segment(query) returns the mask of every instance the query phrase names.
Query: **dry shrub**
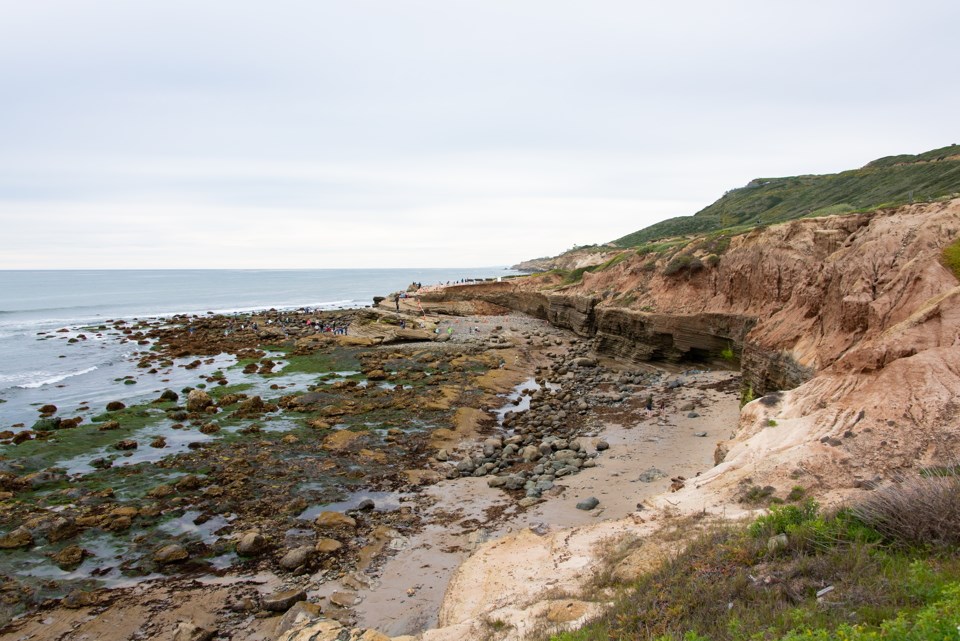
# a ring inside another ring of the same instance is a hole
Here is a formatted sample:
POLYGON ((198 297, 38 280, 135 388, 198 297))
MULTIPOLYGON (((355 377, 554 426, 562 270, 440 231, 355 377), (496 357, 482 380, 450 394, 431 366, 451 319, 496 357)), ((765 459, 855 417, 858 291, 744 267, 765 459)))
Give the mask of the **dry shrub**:
POLYGON ((914 547, 932 547, 939 548, 960 546, 960 476, 942 476, 918 477, 882 488, 853 509, 856 516, 864 523, 894 543, 914 547))

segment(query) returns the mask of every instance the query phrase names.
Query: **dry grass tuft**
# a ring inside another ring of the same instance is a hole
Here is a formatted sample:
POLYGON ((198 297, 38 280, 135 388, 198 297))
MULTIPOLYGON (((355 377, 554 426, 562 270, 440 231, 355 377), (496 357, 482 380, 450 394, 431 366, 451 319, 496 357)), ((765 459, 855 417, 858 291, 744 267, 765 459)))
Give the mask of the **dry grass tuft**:
POLYGON ((921 476, 882 488, 853 509, 855 515, 864 523, 878 532, 893 543, 913 547, 943 548, 960 546, 960 475, 943 476, 935 475, 926 477, 921 476))

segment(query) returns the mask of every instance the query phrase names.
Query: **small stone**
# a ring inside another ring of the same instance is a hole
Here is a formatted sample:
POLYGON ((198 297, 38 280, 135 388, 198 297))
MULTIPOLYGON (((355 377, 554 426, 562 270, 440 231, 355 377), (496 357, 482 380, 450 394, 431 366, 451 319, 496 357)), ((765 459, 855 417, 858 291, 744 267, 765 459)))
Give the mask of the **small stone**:
POLYGON ((123 451, 137 449, 138 445, 137 441, 130 439, 125 439, 116 443, 114 446, 115 449, 123 451))
POLYGON ((600 502, 596 497, 590 497, 581 501, 576 504, 576 508, 580 510, 588 511, 592 510, 598 506, 600 502))
POLYGON ((694 433, 695 438, 696 437, 707 437, 707 432, 698 432, 694 433))
POLYGON ((150 447, 159 449, 166 447, 166 440, 164 436, 159 436, 150 442, 150 447))
POLYGON ((111 401, 106 406, 106 410, 112 412, 121 410, 126 408, 125 404, 119 401, 111 401))

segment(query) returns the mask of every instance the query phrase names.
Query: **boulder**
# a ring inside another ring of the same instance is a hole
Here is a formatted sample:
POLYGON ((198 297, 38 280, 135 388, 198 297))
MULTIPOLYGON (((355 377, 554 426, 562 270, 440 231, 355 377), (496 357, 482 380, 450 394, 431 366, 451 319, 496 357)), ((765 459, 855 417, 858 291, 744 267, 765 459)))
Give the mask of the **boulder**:
POLYGON ((320 538, 317 542, 314 548, 316 552, 328 554, 339 550, 344 546, 341 542, 335 539, 327 538, 320 538))
POLYGON ((356 527, 356 521, 351 517, 341 513, 332 511, 324 511, 317 516, 314 522, 315 526, 321 529, 339 529, 341 528, 352 529, 356 527))
POLYGON ((359 601, 357 594, 350 591, 336 591, 330 595, 329 599, 332 604, 345 608, 351 607, 357 604, 359 601))
POLYGON ((598 506, 600 502, 596 497, 590 497, 581 501, 576 504, 576 508, 580 510, 588 511, 592 510, 598 506))
POLYGON ((256 556, 264 552, 267 546, 267 542, 264 536, 258 532, 253 531, 242 534, 236 546, 236 553, 242 556, 256 556))
POLYGON ((199 430, 202 434, 214 434, 220 431, 220 426, 215 422, 210 422, 203 425, 199 430))
POLYGON ((207 407, 211 406, 213 402, 209 395, 204 390, 195 389, 190 391, 187 398, 186 407, 189 412, 201 412, 205 411, 207 407))
POLYGON ((306 601, 306 592, 302 589, 292 589, 275 592, 262 597, 261 602, 263 608, 268 611, 275 612, 284 612, 288 610, 296 603, 302 601, 306 601))
POLYGON ((67 594, 61 601, 61 605, 67 608, 76 609, 97 605, 100 601, 98 593, 77 589, 67 594))
POLYGON ((189 552, 182 546, 178 544, 171 544, 163 547, 156 551, 153 558, 156 563, 163 565, 180 562, 189 558, 189 552))
POLYGON ((51 522, 47 531, 46 536, 49 542, 57 542, 69 539, 73 537, 78 533, 79 529, 73 520, 65 517, 57 517, 51 522))
POLYGON ((54 563, 61 569, 67 571, 73 570, 81 564, 84 559, 92 555, 87 551, 76 545, 70 545, 52 556, 54 563))
POLYGON ((62 419, 58 417, 46 417, 38 420, 33 424, 32 429, 37 432, 44 431, 53 431, 61 428, 62 419))
POLYGON ((295 570, 301 567, 308 566, 312 561, 315 555, 315 549, 311 546, 301 546, 290 550, 284 554, 279 561, 279 565, 285 569, 290 570, 295 570))
POLYGON ((188 622, 180 622, 173 636, 173 641, 208 641, 213 638, 216 633, 216 629, 210 629, 188 622))
POLYGON ((0 549, 12 549, 28 547, 33 544, 33 537, 29 530, 23 527, 19 527, 0 537, 0 549))
POLYGON ((313 622, 320 618, 322 614, 322 608, 317 604, 311 603, 304 601, 298 601, 283 615, 275 631, 275 636, 282 635, 292 630, 313 622))

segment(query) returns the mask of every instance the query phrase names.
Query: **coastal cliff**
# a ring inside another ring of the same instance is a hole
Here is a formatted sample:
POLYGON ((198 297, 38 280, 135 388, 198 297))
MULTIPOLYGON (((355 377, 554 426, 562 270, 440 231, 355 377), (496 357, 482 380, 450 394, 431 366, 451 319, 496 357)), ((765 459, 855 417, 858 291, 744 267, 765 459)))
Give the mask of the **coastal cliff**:
POLYGON ((451 287, 423 295, 426 303, 481 300, 536 316, 593 341, 598 352, 637 361, 740 364, 743 376, 744 400, 765 399, 745 405, 735 439, 720 448, 729 452, 765 431, 758 427, 773 421, 782 426, 763 439, 765 449, 794 449, 788 460, 814 466, 828 488, 843 489, 908 468, 937 463, 955 449, 957 435, 950 398, 960 392, 957 278, 939 259, 944 248, 960 235, 960 199, 863 213, 796 220, 728 238, 692 239, 659 253, 628 250, 607 269, 583 272, 575 283, 560 274, 545 274, 507 282, 451 287), (788 438, 795 428, 802 437, 788 438))

